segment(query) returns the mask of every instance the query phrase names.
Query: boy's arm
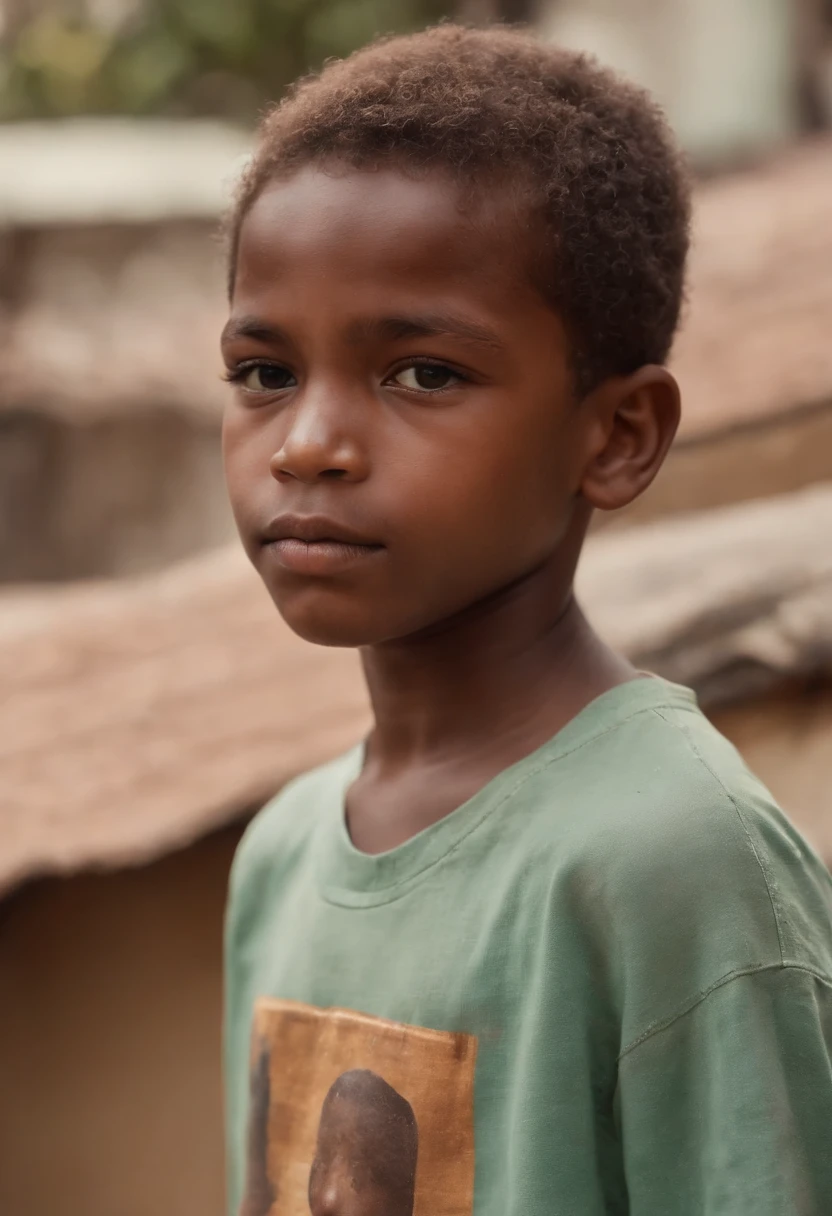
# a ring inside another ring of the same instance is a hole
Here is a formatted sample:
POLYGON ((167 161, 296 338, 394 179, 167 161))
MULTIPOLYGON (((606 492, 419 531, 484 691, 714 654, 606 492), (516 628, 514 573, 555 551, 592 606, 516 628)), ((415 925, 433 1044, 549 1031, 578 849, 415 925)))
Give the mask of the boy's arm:
POLYGON ((832 1212, 832 980, 807 969, 789 965, 764 968, 727 977, 667 1025, 656 1027, 623 1054, 620 1063, 617 1100, 632 1216, 818 1216, 832 1212))

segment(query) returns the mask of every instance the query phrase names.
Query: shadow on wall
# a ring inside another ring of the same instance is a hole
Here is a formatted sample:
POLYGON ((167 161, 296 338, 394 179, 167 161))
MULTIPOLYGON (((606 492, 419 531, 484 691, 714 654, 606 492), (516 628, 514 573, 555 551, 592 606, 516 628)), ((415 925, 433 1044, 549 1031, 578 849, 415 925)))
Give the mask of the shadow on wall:
POLYGON ((228 868, 241 829, 236 825, 145 867, 103 875, 81 875, 32 883, 0 906, 0 1075, 3 1079, 0 1107, 0 1213, 26 1216, 59 1211, 67 1216, 223 1216, 224 1196, 221 1085, 221 937, 228 868))

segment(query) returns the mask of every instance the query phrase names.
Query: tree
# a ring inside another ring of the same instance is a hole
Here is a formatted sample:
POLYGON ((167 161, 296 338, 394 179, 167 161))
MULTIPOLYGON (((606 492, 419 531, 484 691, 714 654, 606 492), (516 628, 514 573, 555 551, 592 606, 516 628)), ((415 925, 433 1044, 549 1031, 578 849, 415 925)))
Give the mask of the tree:
POLYGON ((221 115, 249 121, 264 103, 280 95, 288 82, 331 57, 346 54, 380 32, 398 32, 417 28, 445 16, 454 7, 439 0, 143 0, 55 0, 47 4, 23 0, 6 0, 0 51, 0 119, 110 113, 129 114, 221 115))

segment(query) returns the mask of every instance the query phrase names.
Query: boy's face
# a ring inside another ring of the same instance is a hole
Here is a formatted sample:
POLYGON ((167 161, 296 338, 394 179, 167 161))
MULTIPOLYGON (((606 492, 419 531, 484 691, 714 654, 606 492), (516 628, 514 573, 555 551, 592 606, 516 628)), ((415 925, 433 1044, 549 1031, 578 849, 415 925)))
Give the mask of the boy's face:
POLYGON ((475 207, 465 206, 454 183, 438 173, 415 178, 392 170, 306 169, 266 187, 243 222, 229 324, 222 340, 227 368, 246 377, 233 388, 224 420, 224 453, 230 497, 245 548, 291 628, 311 641, 339 645, 373 645, 424 631, 550 563, 569 562, 587 518, 577 506, 587 437, 585 415, 572 398, 565 327, 529 280, 529 251, 522 237, 522 210, 501 190, 475 207))

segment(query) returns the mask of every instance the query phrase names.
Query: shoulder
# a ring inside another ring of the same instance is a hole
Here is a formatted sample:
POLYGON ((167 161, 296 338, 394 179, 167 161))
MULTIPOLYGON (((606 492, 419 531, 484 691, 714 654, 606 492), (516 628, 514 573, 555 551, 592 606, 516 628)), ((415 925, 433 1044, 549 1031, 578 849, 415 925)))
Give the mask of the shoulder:
POLYGON ((755 906, 758 927, 776 958, 787 963, 832 962, 832 876, 759 779, 748 768, 735 748, 718 732, 693 703, 689 707, 669 706, 655 711, 660 724, 655 729, 656 770, 645 791, 628 790, 631 801, 630 830, 621 825, 620 846, 629 837, 628 861, 631 875, 666 879, 668 900, 675 890, 690 900, 691 915, 714 900, 726 914, 755 906))
POLYGON ((765 968, 794 965, 832 976, 832 877, 729 742, 720 735, 694 705, 672 700, 629 716, 570 758, 569 768, 538 774, 559 802, 570 785, 581 814, 569 816, 566 850, 553 851, 545 864, 564 867, 567 872, 560 888, 561 909, 598 956, 604 956, 624 1022, 625 1039, 729 977, 765 968))
POLYGON ((275 797, 257 813, 247 827, 237 848, 231 870, 229 889, 229 919, 242 913, 246 907, 263 903, 270 892, 281 885, 304 864, 310 852, 317 829, 324 817, 338 813, 352 770, 356 765, 357 749, 353 750, 288 782, 275 797))
POLYGON ((654 888, 667 897, 690 888, 684 877, 693 871, 697 878, 691 889, 698 904, 710 894, 740 892, 744 881, 770 892, 769 918, 788 917, 788 893, 793 883, 817 887, 826 911, 832 880, 820 860, 730 742, 716 730, 693 702, 667 701, 628 717, 586 747, 584 757, 572 756, 571 774, 554 771, 545 779, 560 798, 565 778, 580 787, 581 821, 571 826, 578 852, 587 861, 630 883, 640 880, 671 884, 654 888))

